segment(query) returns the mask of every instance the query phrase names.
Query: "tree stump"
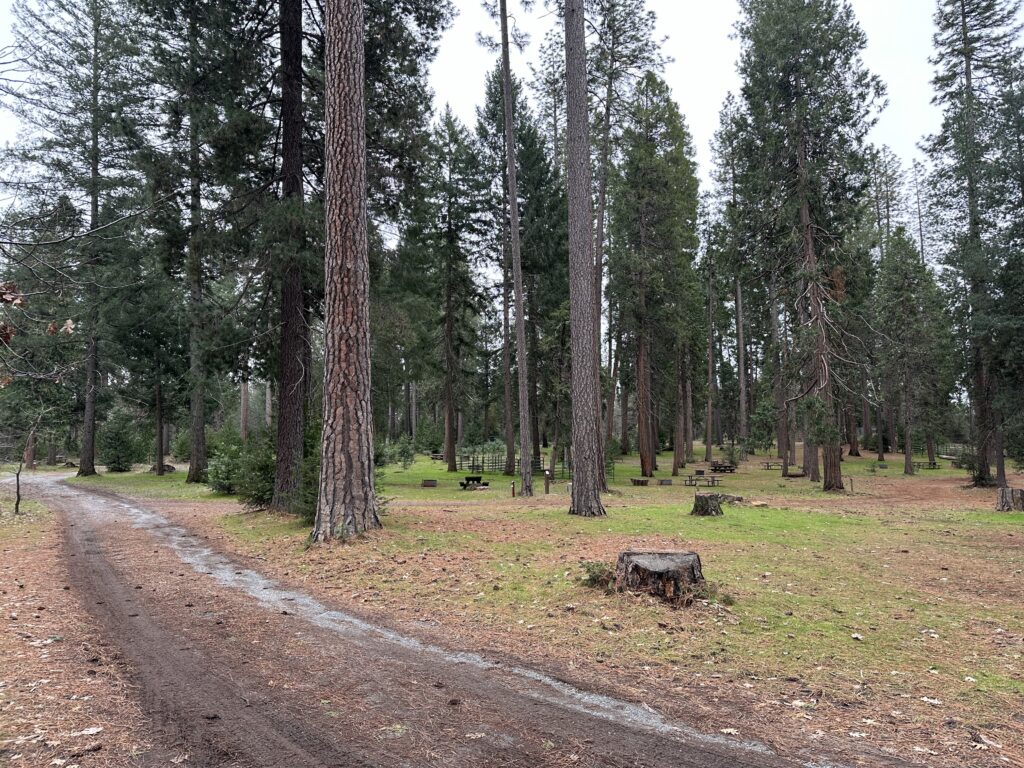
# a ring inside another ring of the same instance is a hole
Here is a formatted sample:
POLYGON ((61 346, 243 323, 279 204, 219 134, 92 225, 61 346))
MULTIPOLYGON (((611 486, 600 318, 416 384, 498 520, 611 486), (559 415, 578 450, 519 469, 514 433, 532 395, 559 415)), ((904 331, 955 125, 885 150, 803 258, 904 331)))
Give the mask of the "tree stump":
POLYGON ((1024 511, 1024 489, 1000 488, 996 508, 996 510, 1001 512, 1024 511))
POLYGON ((691 515, 698 516, 721 516, 724 514, 721 508, 721 495, 712 493, 697 493, 695 497, 694 504, 691 515))
POLYGON ((693 590, 705 583, 699 557, 696 553, 679 551, 655 552, 625 551, 619 555, 616 568, 615 585, 616 590, 648 593, 665 601, 675 603, 688 603, 692 600, 693 590))

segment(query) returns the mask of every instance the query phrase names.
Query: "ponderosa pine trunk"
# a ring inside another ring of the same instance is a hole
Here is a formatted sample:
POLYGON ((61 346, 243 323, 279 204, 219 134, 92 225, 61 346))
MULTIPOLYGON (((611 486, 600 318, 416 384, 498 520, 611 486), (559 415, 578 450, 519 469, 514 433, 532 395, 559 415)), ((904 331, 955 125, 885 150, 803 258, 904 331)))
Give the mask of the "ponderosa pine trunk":
POLYGON ((885 463, 885 445, 883 419, 883 409, 880 405, 876 410, 877 420, 877 433, 876 437, 877 449, 877 460, 881 463, 885 463))
POLYGON ((573 472, 571 514, 587 517, 603 516, 605 512, 601 498, 603 466, 599 433, 601 420, 598 381, 595 375, 599 354, 594 334, 596 302, 593 277, 594 271, 589 124, 589 105, 585 33, 584 0, 566 0, 564 12, 566 58, 567 130, 567 163, 570 317, 572 361, 572 400, 573 472))
POLYGON ((368 253, 364 25, 362 0, 326 0, 324 19, 326 51, 325 182, 325 360, 322 456, 318 504, 312 538, 316 541, 353 536, 381 527, 374 482, 372 390, 371 386, 368 253))
POLYGON ((524 284, 522 270, 518 200, 515 115, 510 64, 507 0, 499 0, 499 8, 501 32, 502 72, 508 221, 509 225, 509 244, 515 299, 515 322, 518 390, 520 449, 520 496, 532 497, 532 451, 529 373, 529 354, 526 335, 524 284))
POLYGON ((155 462, 155 472, 157 476, 163 476, 165 463, 164 442, 163 396, 162 389, 161 372, 158 366, 157 377, 154 392, 155 430, 156 432, 154 446, 155 462))
POLYGON ((685 388, 685 414, 686 424, 685 428, 686 462, 694 461, 694 421, 692 376, 690 375, 691 367, 691 356, 689 346, 684 350, 684 367, 686 371, 685 388))
POLYGON ((281 324, 279 341, 278 408, 274 489, 271 507, 282 512, 294 506, 301 478, 303 456, 308 372, 306 361, 307 336, 301 252, 304 247, 303 206, 303 133, 302 0, 279 0, 281 107, 281 186, 286 215, 286 230, 283 251, 280 297, 281 324))
POLYGON ((619 374, 621 349, 621 332, 616 337, 613 351, 606 404, 605 423, 606 428, 605 439, 605 444, 610 446, 614 433, 616 393, 619 374))

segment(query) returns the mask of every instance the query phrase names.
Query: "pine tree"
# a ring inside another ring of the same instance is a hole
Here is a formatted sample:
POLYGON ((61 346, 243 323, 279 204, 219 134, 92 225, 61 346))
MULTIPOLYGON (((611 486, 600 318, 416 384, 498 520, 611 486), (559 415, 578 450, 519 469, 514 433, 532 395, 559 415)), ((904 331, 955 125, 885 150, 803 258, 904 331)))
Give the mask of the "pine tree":
POLYGON ((982 211, 988 200, 988 159, 995 134, 990 123, 999 75, 1007 70, 1015 55, 1014 43, 1019 32, 1020 0, 940 0, 936 13, 934 102, 943 108, 943 130, 928 140, 928 150, 934 165, 933 190, 944 206, 948 247, 945 259, 962 285, 959 320, 969 352, 969 390, 974 416, 974 483, 979 486, 992 485, 991 462, 997 427, 992 405, 998 386, 994 380, 993 295, 999 267, 993 249, 991 226, 982 211))
POLYGON ((600 421, 599 387, 595 374, 600 353, 594 332, 596 308, 593 247, 589 124, 587 85, 587 67, 583 0, 566 0, 564 17, 566 53, 568 225, 572 374, 573 481, 570 514, 587 517, 602 516, 606 513, 601 500, 603 456, 600 447, 599 425, 600 421))
POLYGON ((312 538, 316 541, 353 536, 381 527, 375 488, 370 371, 369 310, 369 272, 367 218, 364 22, 362 0, 328 0, 325 6, 326 115, 325 176, 327 254, 325 259, 326 321, 323 429, 319 496, 312 538))
POLYGON ((860 55, 867 42, 848 2, 841 0, 781 0, 744 0, 738 30, 744 47, 739 69, 743 80, 743 124, 746 164, 766 199, 772 202, 779 251, 791 244, 799 255, 793 266, 801 287, 796 298, 800 331, 797 346, 804 378, 798 393, 808 425, 805 436, 805 470, 816 480, 818 444, 824 448, 824 489, 842 490, 838 417, 833 371, 838 347, 843 343, 833 319, 835 305, 841 300, 842 242, 856 226, 866 152, 865 143, 874 105, 883 91, 880 82, 867 70, 860 55))

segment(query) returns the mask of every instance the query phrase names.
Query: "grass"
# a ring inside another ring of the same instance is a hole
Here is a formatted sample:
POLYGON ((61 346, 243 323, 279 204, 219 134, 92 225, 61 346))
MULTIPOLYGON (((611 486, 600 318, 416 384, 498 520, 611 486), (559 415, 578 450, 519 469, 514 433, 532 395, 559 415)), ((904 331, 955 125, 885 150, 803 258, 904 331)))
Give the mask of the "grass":
POLYGON ((118 492, 144 499, 174 499, 194 501, 221 500, 232 498, 224 494, 216 493, 208 485, 186 483, 186 471, 181 470, 162 476, 158 476, 147 471, 136 471, 125 473, 102 472, 96 475, 87 477, 74 477, 67 480, 72 484, 118 492))
MULTIPOLYGON (((505 475, 486 475, 492 490, 467 492, 457 486, 465 472, 448 475, 440 464, 421 457, 409 468, 389 467, 381 474, 383 492, 390 498, 383 531, 341 548, 307 548, 308 528, 291 516, 242 512, 217 517, 216 524, 241 551, 260 555, 265 563, 395 623, 429 617, 442 621, 447 642, 498 649, 539 660, 557 659, 577 669, 603 663, 606 675, 659 676, 645 684, 657 686, 684 679, 722 687, 721 695, 751 685, 774 705, 798 698, 816 700, 816 719, 825 711, 844 729, 863 729, 856 707, 866 703, 879 712, 899 711, 938 734, 941 718, 957 718, 976 728, 995 727, 1020 707, 1024 690, 1024 605, 1024 514, 994 514, 991 493, 963 490, 963 472, 945 469, 904 478, 899 460, 878 471, 873 457, 845 460, 844 475, 853 478, 854 494, 824 494, 813 484, 760 470, 757 457, 725 481, 722 490, 768 506, 729 505, 723 518, 690 517, 694 488, 632 486, 637 461, 631 456, 617 466, 605 519, 570 518, 566 484, 555 484, 552 496, 513 500, 505 475), (587 569, 613 565, 618 551, 633 547, 686 549, 700 552, 712 599, 685 611, 583 585, 587 569), (438 479, 438 489, 420 488, 422 479, 438 479)), ((75 480, 146 498, 197 500, 219 498, 203 487, 184 484, 184 472, 164 477, 136 473, 75 480)), ((1002 733, 1010 744, 1022 739, 1002 733)))

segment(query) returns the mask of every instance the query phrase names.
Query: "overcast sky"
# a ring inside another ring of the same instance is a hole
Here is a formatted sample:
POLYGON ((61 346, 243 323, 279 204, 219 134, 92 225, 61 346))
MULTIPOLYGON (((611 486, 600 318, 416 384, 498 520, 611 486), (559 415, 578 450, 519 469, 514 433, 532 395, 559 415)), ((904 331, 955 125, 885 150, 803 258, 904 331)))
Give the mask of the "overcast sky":
MULTIPOLYGON (((939 128, 939 113, 930 103, 932 15, 937 0, 851 0, 870 43, 865 55, 868 65, 887 83, 889 104, 876 127, 875 142, 889 144, 906 162, 916 156, 919 139, 939 128)), ((709 142, 717 125, 718 111, 727 92, 739 88, 735 68, 739 45, 730 36, 739 11, 735 0, 647 0, 658 17, 658 35, 667 38, 665 52, 674 59, 665 74, 695 136, 702 176, 706 176, 710 157, 709 142)), ((443 39, 439 56, 432 68, 431 81, 439 107, 449 102, 458 115, 470 125, 475 121, 475 106, 482 100, 486 72, 494 65, 495 57, 477 44, 477 32, 493 33, 494 24, 482 10, 479 0, 454 0, 460 14, 443 39)), ((520 27, 531 34, 531 47, 522 54, 514 53, 514 68, 524 79, 529 77, 528 65, 543 34, 556 21, 541 1, 530 14, 522 12, 518 0, 508 0, 520 27)), ((0 45, 10 44, 11 0, 0 0, 0 45)), ((0 143, 13 140, 16 127, 9 115, 0 114, 0 143)))
MULTIPOLYGON (((874 142, 887 144, 907 162, 919 155, 916 146, 922 137, 939 129, 940 114, 931 104, 931 55, 935 0, 851 0, 869 42, 865 57, 868 66, 886 82, 889 103, 875 130, 874 142)), ((648 0, 647 5, 658 15, 657 35, 668 39, 663 50, 675 61, 666 68, 666 78, 694 134, 702 176, 706 178, 710 159, 709 143, 717 127, 719 110, 727 93, 740 87, 735 67, 740 46, 730 37, 739 12, 736 0, 648 0)), ((446 34, 430 78, 439 106, 447 102, 466 123, 475 122, 475 106, 482 100, 486 72, 495 65, 495 57, 475 43, 478 31, 493 32, 494 24, 482 10, 479 0, 454 0, 460 12, 452 28, 446 34)), ((518 0, 509 0, 511 11, 531 37, 531 48, 521 54, 514 54, 514 68, 523 78, 529 78, 529 62, 535 59, 535 49, 555 20, 540 1, 531 13, 523 13, 518 0)))

